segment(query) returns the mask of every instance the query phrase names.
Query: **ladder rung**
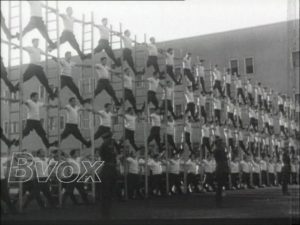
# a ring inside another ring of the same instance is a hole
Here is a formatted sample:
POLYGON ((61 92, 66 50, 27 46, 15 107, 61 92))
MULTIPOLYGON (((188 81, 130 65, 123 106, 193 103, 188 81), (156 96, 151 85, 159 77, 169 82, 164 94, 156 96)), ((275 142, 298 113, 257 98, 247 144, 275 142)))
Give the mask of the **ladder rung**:
POLYGON ((91 40, 84 40, 84 42, 91 42, 91 40))
POLYGON ((20 59, 20 57, 12 57, 11 60, 15 60, 20 59))
POLYGON ((21 18, 18 16, 11 16, 10 19, 12 20, 17 18, 21 18))
POLYGON ((53 20, 49 20, 45 23, 49 24, 50 23, 57 22, 57 20, 55 19, 51 19, 53 20))
POLYGON ((14 5, 10 7, 12 8, 10 9, 20 7, 19 3, 18 5, 14 5))

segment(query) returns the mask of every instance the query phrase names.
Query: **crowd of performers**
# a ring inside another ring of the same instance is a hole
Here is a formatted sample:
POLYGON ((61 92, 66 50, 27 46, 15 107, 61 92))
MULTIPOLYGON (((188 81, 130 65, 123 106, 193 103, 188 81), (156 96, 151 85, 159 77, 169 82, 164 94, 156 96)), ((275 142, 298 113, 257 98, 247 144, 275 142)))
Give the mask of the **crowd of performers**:
MULTIPOLYGON (((283 194, 288 195, 287 184, 299 182, 299 122, 300 116, 299 103, 292 97, 276 92, 260 83, 244 77, 228 69, 223 73, 216 64, 213 69, 205 68, 205 60, 201 59, 193 64, 192 54, 188 52, 182 59, 183 68, 180 73, 175 72, 174 49, 159 49, 156 45, 155 38, 151 37, 150 42, 141 44, 148 49, 148 58, 146 68, 137 72, 132 55, 133 42, 128 29, 122 34, 109 29, 107 18, 103 18, 100 24, 94 26, 100 30, 101 37, 97 46, 93 51, 94 55, 104 50, 113 63, 109 65, 108 58, 103 56, 95 66, 98 79, 94 94, 94 100, 104 89, 113 100, 113 104, 106 103, 103 110, 97 111, 92 108, 93 100, 82 96, 72 76, 72 67, 93 67, 87 63, 93 54, 83 54, 74 35, 74 22, 83 23, 72 17, 72 8, 68 7, 65 14, 60 14, 65 25, 59 43, 68 42, 77 52, 83 62, 79 64, 73 62, 71 52, 66 52, 64 58, 58 59, 39 48, 39 38, 32 39, 32 46, 22 47, 30 55, 30 62, 22 78, 24 83, 35 76, 45 88, 51 101, 58 97, 58 88, 51 87, 41 63, 41 55, 50 55, 61 68, 61 88, 68 87, 74 94, 62 108, 67 114, 65 128, 61 135, 61 143, 71 134, 89 149, 91 145, 91 139, 85 139, 79 128, 79 115, 81 111, 87 111, 101 117, 100 124, 94 135, 95 140, 103 138, 102 146, 95 148, 95 158, 105 161, 101 175, 102 183, 96 186, 96 195, 102 204, 104 215, 109 214, 109 207, 113 193, 123 201, 125 188, 123 176, 127 173, 128 195, 130 199, 145 198, 145 177, 148 176, 150 196, 170 195, 218 191, 219 187, 233 190, 283 185, 283 194), (147 161, 145 157, 145 145, 138 146, 135 139, 137 119, 149 120, 151 127, 147 140, 148 152, 147 161), (177 116, 173 109, 175 87, 187 83, 185 91, 185 112, 177 116), (139 108, 133 92, 136 76, 141 76, 148 89, 146 102, 139 108), (124 44, 122 59, 116 57, 109 43, 110 33, 120 36, 124 44), (125 121, 124 137, 118 141, 113 138, 113 117, 122 117, 125 121), (124 98, 118 98, 110 80, 112 75, 124 80, 124 98), (224 156, 228 167, 227 173, 216 173, 216 162, 224 156), (175 132, 184 121, 183 139, 179 144, 175 142, 175 132), (199 123, 201 131, 197 138, 199 146, 194 146, 193 133, 199 123), (165 70, 158 65, 158 58, 161 54, 165 59, 165 70), (155 70, 150 77, 146 78, 145 73, 150 66, 155 70), (127 101, 131 106, 122 111, 122 107, 127 101), (149 118, 145 118, 147 114, 145 105, 149 105, 149 118), (224 153, 216 154, 218 147, 224 149, 224 153), (166 188, 166 174, 168 174, 169 188, 166 188), (221 180, 223 185, 215 185, 221 180), (161 90, 164 96, 158 96, 161 90), (146 164, 150 170, 145 170, 146 164), (184 150, 186 144, 188 151, 184 150)), ((49 182, 38 183, 38 179, 46 179, 48 175, 42 171, 57 160, 74 168, 60 173, 61 179, 74 180, 63 185, 62 205, 70 198, 74 204, 80 204, 74 193, 74 188, 78 190, 84 204, 91 203, 87 193, 90 187, 88 184, 76 182, 76 177, 81 173, 79 164, 83 160, 92 160, 91 156, 77 149, 65 152, 57 148, 58 140, 50 143, 41 122, 40 107, 59 107, 52 102, 48 104, 39 101, 39 94, 33 91, 27 100, 21 99, 6 99, 26 106, 28 115, 22 137, 28 136, 34 129, 47 149, 53 148, 48 155, 42 148, 36 151, 23 149, 22 159, 28 157, 27 152, 34 152, 35 157, 27 160, 29 166, 35 165, 31 162, 40 162, 41 168, 37 168, 34 176, 23 184, 24 208, 35 198, 41 208, 58 206, 56 178, 52 178, 49 182)), ((37 28, 49 44, 49 53, 57 48, 59 44, 50 40, 42 15, 42 7, 47 7, 38 1, 28 1, 31 11, 31 18, 29 23, 21 34, 11 34, 1 13, 1 27, 9 39, 20 38, 33 29, 37 28)), ((8 209, 14 212, 17 199, 10 199, 5 170, 17 162, 18 158, 1 157, 1 199, 7 203, 8 209)), ((20 83, 12 84, 1 57, 1 77, 12 94, 20 91, 20 83)), ((19 144, 21 140, 9 140, 1 128, 1 138, 8 147, 19 144)), ((11 43, 16 49, 21 46, 11 43)))

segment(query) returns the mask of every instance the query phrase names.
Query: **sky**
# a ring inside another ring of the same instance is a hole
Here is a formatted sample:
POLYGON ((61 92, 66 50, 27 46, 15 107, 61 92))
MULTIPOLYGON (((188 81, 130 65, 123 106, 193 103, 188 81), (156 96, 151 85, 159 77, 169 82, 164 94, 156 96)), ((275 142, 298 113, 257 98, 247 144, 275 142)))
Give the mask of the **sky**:
MULTIPOLYGON (((74 11, 74 17, 81 19, 84 13, 88 19, 92 11, 94 12, 95 22, 100 23, 102 17, 107 17, 115 30, 119 30, 119 24, 122 23, 123 30, 130 29, 133 36, 137 35, 137 41, 142 41, 145 33, 147 37, 154 36, 158 42, 168 40, 194 36, 250 27, 279 22, 287 20, 287 4, 288 0, 199 0, 187 0, 185 1, 59 1, 59 8, 62 13, 66 7, 72 6, 74 11)), ((29 19, 29 8, 27 3, 23 1, 23 26, 26 25, 29 19)), ((30 40, 34 37, 40 37, 37 31, 33 31, 23 38, 23 45, 30 45, 30 40)), ((1 1, 1 9, 6 19, 8 15, 8 1, 1 1)), ((76 32, 76 36, 81 44, 81 24, 75 26, 76 32)), ((1 55, 7 56, 7 48, 1 44, 1 55)), ((69 50, 68 44, 64 44, 60 51, 69 50)), ((295 7, 296 17, 299 18, 298 10, 295 7)), ((96 30, 95 37, 98 41, 99 34, 96 30)), ((28 57, 25 57, 24 63, 28 62, 28 57)), ((1 38, 5 39, 3 35, 1 31, 1 38)), ((41 46, 45 46, 42 41, 41 46)))

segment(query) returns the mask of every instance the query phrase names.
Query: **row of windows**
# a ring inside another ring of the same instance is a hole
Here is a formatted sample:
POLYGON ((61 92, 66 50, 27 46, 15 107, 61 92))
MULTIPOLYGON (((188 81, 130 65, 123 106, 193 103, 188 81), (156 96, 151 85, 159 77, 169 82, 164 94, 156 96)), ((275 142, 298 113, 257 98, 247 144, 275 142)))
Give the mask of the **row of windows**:
MULTIPOLYGON (((253 74, 254 72, 254 61, 253 57, 248 57, 250 58, 245 58, 245 74, 253 74)), ((233 74, 237 73, 235 74, 240 74, 239 67, 239 63, 237 59, 231 59, 229 63, 230 65, 229 64, 231 71, 231 73, 233 74)))

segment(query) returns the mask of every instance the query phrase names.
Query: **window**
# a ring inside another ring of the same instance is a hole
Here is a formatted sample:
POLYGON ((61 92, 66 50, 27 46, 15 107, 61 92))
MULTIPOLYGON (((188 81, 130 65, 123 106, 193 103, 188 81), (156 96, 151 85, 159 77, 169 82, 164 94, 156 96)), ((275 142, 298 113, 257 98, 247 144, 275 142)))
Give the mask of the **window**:
POLYGON ((4 133, 7 134, 9 133, 9 122, 8 121, 4 121, 4 127, 3 125, 4 129, 4 133))
POLYGON ((88 114, 82 113, 80 116, 80 128, 83 129, 89 129, 90 125, 89 127, 90 118, 88 114))
POLYGON ((179 104, 175 106, 175 114, 177 115, 181 115, 182 113, 182 106, 183 105, 179 104))
POLYGON ((54 131, 56 128, 55 117, 49 117, 48 121, 48 125, 49 127, 48 126, 49 131, 54 131))
POLYGON ((16 134, 19 132, 19 128, 18 124, 19 126, 18 122, 12 122, 11 124, 11 128, 12 134, 16 134))
POLYGON ((299 55, 299 51, 295 52, 292 53, 292 58, 293 68, 297 68, 298 67, 299 69, 299 59, 300 61, 299 55))
POLYGON ((231 60, 230 61, 230 67, 232 74, 239 74, 238 61, 239 60, 233 59, 231 60))
POLYGON ((252 74, 254 73, 253 58, 245 58, 245 66, 246 74, 252 74))

